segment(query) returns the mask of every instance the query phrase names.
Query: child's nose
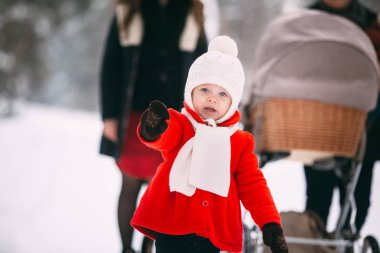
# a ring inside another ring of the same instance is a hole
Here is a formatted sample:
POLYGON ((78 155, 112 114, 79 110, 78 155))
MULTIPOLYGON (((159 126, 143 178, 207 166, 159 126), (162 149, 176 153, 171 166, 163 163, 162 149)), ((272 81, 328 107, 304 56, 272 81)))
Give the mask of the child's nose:
POLYGON ((209 102, 214 103, 216 102, 216 100, 215 96, 209 96, 208 99, 209 102))

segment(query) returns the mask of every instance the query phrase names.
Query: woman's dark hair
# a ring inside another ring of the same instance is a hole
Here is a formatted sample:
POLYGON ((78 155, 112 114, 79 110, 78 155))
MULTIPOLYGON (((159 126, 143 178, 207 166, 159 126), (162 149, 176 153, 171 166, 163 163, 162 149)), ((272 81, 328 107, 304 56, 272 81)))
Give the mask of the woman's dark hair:
MULTIPOLYGON (((141 2, 142 0, 114 0, 116 5, 117 4, 124 4, 128 6, 128 13, 125 17, 123 22, 124 26, 124 28, 128 31, 131 21, 134 15, 139 11, 141 2)), ((191 11, 193 11, 196 21, 200 30, 203 31, 204 18, 203 11, 203 3, 199 0, 191 0, 192 7, 191 11)), ((176 1, 183 1, 181 0, 173 0, 176 1)))

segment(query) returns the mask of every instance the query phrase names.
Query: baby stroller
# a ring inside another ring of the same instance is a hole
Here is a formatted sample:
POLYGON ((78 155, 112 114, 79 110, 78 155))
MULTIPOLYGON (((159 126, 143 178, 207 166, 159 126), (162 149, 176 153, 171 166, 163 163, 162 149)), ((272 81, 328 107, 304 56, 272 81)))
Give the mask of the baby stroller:
MULTIPOLYGON (((268 26, 257 47, 254 68, 254 79, 250 101, 246 108, 248 129, 255 134, 257 152, 262 166, 267 162, 283 158, 295 159, 319 169, 337 171, 346 181, 346 196, 334 234, 331 239, 296 237, 285 232, 290 252, 302 252, 294 250, 293 245, 317 245, 314 251, 307 250, 303 252, 321 252, 321 246, 326 247, 335 252, 379 252, 379 247, 375 238, 370 236, 364 237, 364 243, 360 243, 357 238, 349 236, 356 233, 353 223, 356 208, 353 195, 360 170, 359 164, 362 157, 365 138, 365 124, 368 112, 375 107, 379 86, 379 75, 378 64, 372 44, 364 33, 350 21, 340 17, 321 12, 309 10, 301 10, 278 17, 268 26), (350 233, 343 230, 349 212, 351 212, 350 233)), ((258 241, 255 233, 246 228, 245 245, 246 252, 257 252, 258 246, 251 246, 258 241)))

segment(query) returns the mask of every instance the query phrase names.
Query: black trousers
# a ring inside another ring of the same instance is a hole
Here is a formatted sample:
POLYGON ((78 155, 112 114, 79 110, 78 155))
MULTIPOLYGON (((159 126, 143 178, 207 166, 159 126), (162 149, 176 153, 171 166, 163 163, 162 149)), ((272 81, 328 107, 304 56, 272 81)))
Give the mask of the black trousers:
POLYGON ((326 225, 332 200, 334 188, 337 187, 339 188, 340 196, 340 203, 344 202, 343 194, 344 196, 344 190, 343 181, 337 177, 334 171, 321 171, 317 170, 310 166, 305 166, 304 170, 306 182, 306 205, 305 209, 312 211, 318 214, 326 225))
POLYGON ((179 235, 170 235, 158 233, 156 239, 155 243, 156 249, 156 253, 218 253, 221 251, 216 247, 206 238, 199 236, 195 234, 179 235))
MULTIPOLYGON (((310 210, 316 212, 326 224, 328 217, 332 199, 334 187, 338 187, 340 194, 340 204, 342 205, 345 198, 345 184, 341 178, 336 175, 334 171, 320 171, 306 165, 304 169, 306 181, 306 210, 310 210)), ((373 169, 377 158, 378 158, 380 150, 370 148, 367 144, 367 150, 365 154, 354 195, 354 197, 357 207, 357 213, 355 219, 355 225, 358 233, 359 233, 365 222, 370 205, 371 190, 373 173, 373 169)), ((348 225, 348 219, 345 224, 348 225)))
MULTIPOLYGON (((372 186, 373 169, 377 160, 380 160, 380 116, 374 118, 373 123, 368 130, 366 148, 361 170, 354 194, 354 198, 357 206, 357 213, 355 219, 355 225, 358 233, 359 233, 365 222, 370 205, 371 190, 372 186)), ((326 224, 328 216, 334 188, 338 186, 340 193, 340 203, 343 204, 345 193, 344 181, 336 175, 333 171, 319 171, 305 165, 306 189, 306 210, 310 210, 316 212, 326 224)))

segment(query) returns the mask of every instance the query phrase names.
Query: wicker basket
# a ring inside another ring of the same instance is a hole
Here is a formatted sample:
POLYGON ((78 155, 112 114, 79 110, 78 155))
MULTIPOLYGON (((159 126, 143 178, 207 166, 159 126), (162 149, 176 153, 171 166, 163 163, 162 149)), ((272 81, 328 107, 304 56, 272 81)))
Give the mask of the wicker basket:
POLYGON ((342 156, 351 158, 355 155, 363 133, 367 113, 363 111, 335 104, 329 104, 311 100, 293 99, 271 98, 253 109, 251 117, 254 126, 258 152, 278 152, 294 150, 296 149, 329 152, 337 156, 342 156))

